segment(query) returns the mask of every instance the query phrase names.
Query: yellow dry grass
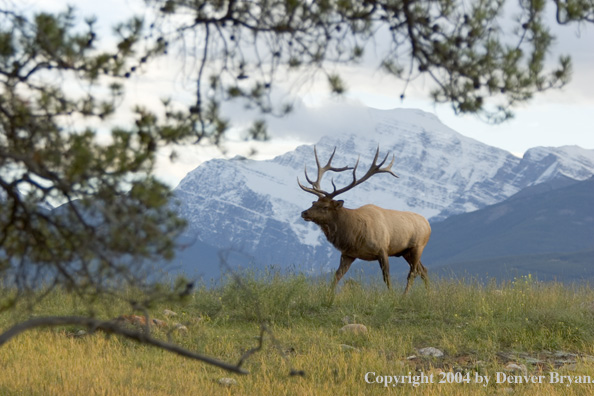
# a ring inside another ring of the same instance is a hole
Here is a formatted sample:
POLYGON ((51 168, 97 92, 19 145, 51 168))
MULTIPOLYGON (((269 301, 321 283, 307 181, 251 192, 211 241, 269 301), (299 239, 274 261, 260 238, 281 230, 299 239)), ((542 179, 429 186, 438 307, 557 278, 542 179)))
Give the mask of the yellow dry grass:
MULTIPOLYGON (((522 374, 505 371, 505 363, 496 354, 501 349, 535 354, 548 344, 584 355, 593 355, 590 305, 575 309, 576 301, 593 298, 588 288, 573 291, 559 285, 525 284, 508 285, 498 289, 456 285, 451 283, 437 284, 431 292, 416 289, 406 301, 398 295, 379 289, 360 287, 341 290, 332 307, 322 307, 314 302, 324 290, 300 281, 289 286, 282 284, 256 285, 254 295, 261 300, 260 307, 270 321, 270 328, 279 342, 277 346, 266 335, 263 349, 249 358, 243 367, 251 373, 245 376, 230 374, 211 366, 117 337, 97 333, 74 338, 74 329, 34 330, 20 335, 0 348, 0 395, 62 396, 75 395, 134 395, 138 396, 185 395, 397 395, 594 395, 594 384, 551 384, 549 372, 580 378, 594 377, 594 362, 590 359, 578 359, 576 364, 558 367, 551 364, 531 365, 519 358, 517 364, 527 363, 528 376, 545 376, 541 384, 495 383, 498 372, 517 376, 515 381, 526 381, 522 374), (431 375, 433 383, 390 385, 366 382, 366 378, 375 380, 379 376, 431 375), (340 332, 340 320, 346 313, 368 325, 369 334, 351 335, 340 332), (446 358, 407 358, 422 346, 436 346, 446 351, 446 358), (273 307, 283 293, 284 287, 294 302, 291 314, 273 307), (238 382, 228 387, 217 382, 225 376, 238 382), (488 387, 476 382, 477 375, 490 377, 488 387), (306 376, 289 376, 291 369, 303 370, 306 376), (583 316, 572 322, 567 316, 583 316)), ((252 312, 240 310, 227 291, 215 291, 210 297, 203 291, 195 297, 195 302, 183 307, 170 307, 181 313, 177 319, 189 324, 187 334, 175 334, 175 341, 193 350, 231 362, 236 362, 244 351, 256 345, 259 332, 259 322, 251 319, 252 312), (203 321, 189 320, 210 310, 203 321)), ((0 331, 7 326, 0 316, 0 331)), ((164 338, 166 334, 157 332, 156 336, 164 338)))
MULTIPOLYGON (((139 396, 196 395, 371 395, 398 394, 449 395, 496 395, 500 394, 545 395, 594 395, 594 384, 551 384, 547 373, 539 373, 546 377, 542 384, 491 384, 485 387, 475 382, 475 373, 469 373, 469 383, 448 383, 448 377, 439 369, 429 367, 422 373, 428 377, 432 375, 433 384, 386 386, 375 383, 370 384, 365 381, 365 373, 376 372, 367 379, 373 379, 379 375, 420 375, 419 371, 399 359, 392 359, 372 348, 362 348, 357 351, 344 351, 336 344, 324 345, 310 332, 311 343, 302 350, 291 354, 290 365, 306 371, 306 377, 289 376, 289 364, 271 348, 255 355, 246 366, 251 372, 248 376, 231 375, 203 364, 150 348, 126 343, 112 337, 108 338, 98 334, 81 338, 74 338, 60 332, 40 331, 23 335, 0 350, 0 395, 64 395, 135 395, 139 396), (218 383, 221 377, 232 377, 238 382, 234 386, 225 386, 218 383)), ((593 363, 582 362, 570 372, 566 370, 553 370, 561 375, 592 375, 594 368, 593 363)), ((222 337, 219 344, 212 345, 212 351, 229 352, 229 342, 222 337)), ((489 375, 492 382, 496 380, 495 368, 479 375, 489 375)), ((324 342, 328 341, 326 334, 318 334, 324 342)))

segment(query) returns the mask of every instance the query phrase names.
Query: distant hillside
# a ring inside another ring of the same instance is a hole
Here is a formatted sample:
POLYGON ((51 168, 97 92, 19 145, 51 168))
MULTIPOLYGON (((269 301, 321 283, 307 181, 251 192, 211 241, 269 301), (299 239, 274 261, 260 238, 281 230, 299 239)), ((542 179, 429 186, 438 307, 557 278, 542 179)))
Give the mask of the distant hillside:
POLYGON ((579 182, 562 178, 526 189, 502 202, 474 212, 454 216, 432 225, 433 233, 429 244, 422 258, 426 265, 434 268, 442 266, 441 272, 461 273, 465 271, 473 275, 488 274, 499 278, 509 271, 538 273, 548 279, 571 279, 589 277, 594 279, 594 178, 579 182), (582 275, 577 276, 576 271, 582 275))
POLYGON ((437 277, 442 277, 458 279, 468 279, 487 280, 493 278, 500 280, 512 280, 529 274, 540 281, 578 282, 586 281, 591 283, 594 279, 594 250, 575 252, 576 253, 553 253, 503 257, 448 264, 432 269, 432 276, 437 277))
MULTIPOLYGON (((522 190, 563 177, 575 181, 588 179, 594 172, 594 151, 573 146, 531 148, 521 159, 506 151, 482 143, 459 134, 442 123, 433 115, 416 110, 402 109, 388 110, 360 109, 357 132, 323 136, 317 143, 317 151, 321 161, 327 161, 336 146, 335 166, 355 165, 360 154, 358 176, 362 175, 371 163, 378 144, 383 155, 391 151, 395 156, 394 169, 399 179, 380 174, 341 196, 347 208, 354 208, 371 203, 388 209, 409 210, 419 213, 434 222, 448 218, 452 215, 471 212, 503 201, 522 190)), ((175 210, 189 223, 184 237, 196 244, 180 252, 173 262, 188 273, 195 272, 208 278, 218 269, 217 249, 233 248, 244 253, 243 267, 260 268, 273 265, 284 270, 296 267, 310 274, 334 271, 339 263, 339 253, 326 239, 317 225, 302 220, 299 214, 310 206, 315 197, 301 190, 296 183, 298 177, 303 181, 305 164, 311 175, 316 170, 312 146, 301 146, 271 160, 256 161, 238 157, 230 160, 214 160, 206 162, 187 174, 175 190, 175 195, 181 204, 175 210)), ((347 172, 327 176, 321 186, 330 190, 333 176, 338 186, 350 183, 351 174, 347 172)), ((436 258, 445 252, 450 259, 465 246, 457 244, 438 248, 436 258)), ((525 254, 520 245, 515 251, 494 252, 491 256, 525 254)), ((497 246, 512 247, 514 241, 500 241, 497 246)), ((485 247, 478 245, 476 257, 480 258, 485 247)), ((550 251, 537 249, 529 252, 540 253, 550 251)), ((509 225, 496 223, 504 230, 509 225)), ((345 115, 353 110, 345 107, 345 115)), ((566 251, 574 251, 571 245, 566 251)))

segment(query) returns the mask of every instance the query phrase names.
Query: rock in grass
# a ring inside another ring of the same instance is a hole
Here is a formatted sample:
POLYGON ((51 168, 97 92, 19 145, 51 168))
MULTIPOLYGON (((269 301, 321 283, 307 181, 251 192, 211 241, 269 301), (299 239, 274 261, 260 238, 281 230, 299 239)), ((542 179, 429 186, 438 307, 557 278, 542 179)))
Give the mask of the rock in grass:
POLYGON ((237 385, 237 381, 235 379, 226 377, 224 377, 217 380, 217 382, 221 385, 229 387, 230 386, 237 385))
POLYGON ((524 359, 525 363, 533 365, 544 364, 547 362, 543 360, 535 357, 527 356, 524 359))
POLYGON ((525 365, 523 364, 518 364, 510 362, 505 366, 504 370, 514 373, 520 373, 523 375, 527 375, 527 369, 525 365))
POLYGON ((553 355, 554 358, 559 359, 569 360, 573 360, 575 361, 577 359, 578 355, 574 353, 563 351, 556 351, 553 355))
POLYGON ((345 344, 340 344, 340 346, 341 350, 346 351, 359 351, 359 349, 353 346, 345 344))
MULTIPOLYGON (((146 317, 137 315, 123 315, 115 319, 121 323, 126 323, 135 326, 142 327, 146 326, 146 317)), ((151 318, 149 320, 149 324, 159 328, 163 328, 167 327, 167 323, 159 319, 151 318)))
POLYGON ((167 323, 165 321, 153 318, 154 319, 151 319, 153 324, 157 327, 160 328, 165 328, 167 327, 167 323))
POLYGON ((346 333, 356 335, 364 335, 368 334, 368 330, 366 326, 362 324, 347 324, 340 329, 341 332, 345 332, 346 333))
POLYGON ((172 317, 177 316, 177 313, 173 311, 168 309, 164 309, 163 314, 164 316, 168 317, 172 317))
POLYGON ((88 335, 87 331, 80 329, 79 331, 66 333, 67 336, 70 337, 79 338, 88 335))
POLYGON ((125 323, 136 326, 146 326, 146 317, 137 315, 122 315, 116 319, 119 322, 125 323))
POLYGON ((422 356, 439 357, 443 357, 444 353, 440 350, 436 348, 432 347, 426 347, 418 350, 418 354, 422 356))

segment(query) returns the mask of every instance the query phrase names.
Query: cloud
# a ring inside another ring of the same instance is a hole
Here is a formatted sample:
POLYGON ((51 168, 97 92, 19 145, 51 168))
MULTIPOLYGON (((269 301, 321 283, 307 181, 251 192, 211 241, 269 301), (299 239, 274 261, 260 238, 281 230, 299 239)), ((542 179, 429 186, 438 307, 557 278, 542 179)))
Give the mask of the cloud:
POLYGON ((283 119, 271 119, 269 122, 271 133, 275 137, 296 139, 309 142, 314 141, 325 135, 329 135, 351 133, 358 133, 367 125, 366 121, 369 117, 365 106, 359 103, 353 103, 346 100, 339 102, 327 101, 324 103, 319 103, 314 107, 309 107, 302 102, 297 106, 294 112, 283 119))
MULTIPOLYGON (((548 23, 557 39, 551 51, 551 66, 561 53, 572 55, 574 68, 573 79, 564 89, 537 94, 532 101, 516 109, 516 118, 500 126, 489 126, 471 116, 455 116, 449 105, 436 105, 428 98, 432 82, 428 77, 417 78, 407 86, 404 102, 399 98, 406 84, 380 71, 373 57, 385 47, 384 38, 377 36, 375 46, 368 47, 365 61, 358 65, 336 66, 346 83, 349 92, 341 99, 334 99, 329 95, 328 85, 323 74, 309 78, 302 77, 283 81, 276 87, 273 100, 277 103, 293 98, 294 112, 284 118, 264 117, 256 111, 246 110, 245 104, 239 102, 225 103, 222 113, 236 126, 225 145, 227 152, 223 153, 215 148, 192 145, 175 148, 179 157, 173 164, 169 159, 171 148, 159 153, 158 175, 173 186, 188 172, 209 158, 248 154, 253 148, 259 152, 254 158, 268 158, 292 149, 298 145, 317 141, 321 135, 360 132, 365 124, 365 106, 387 109, 406 106, 436 113, 445 124, 466 135, 512 152, 521 153, 531 147, 541 145, 564 145, 575 144, 588 148, 594 148, 591 118, 594 108, 594 54, 591 47, 594 40, 594 27, 589 24, 564 26, 556 25, 551 6, 548 23), (242 136, 251 123, 260 118, 267 119, 272 141, 244 143, 242 136)), ((125 125, 131 121, 130 107, 138 102, 156 109, 162 97, 171 97, 181 106, 192 105, 194 84, 184 72, 182 59, 173 53, 168 57, 160 58, 149 66, 144 65, 140 73, 128 80, 126 97, 117 116, 110 124, 125 125)), ((112 24, 144 8, 143 1, 78 0, 76 6, 82 16, 97 15, 102 35, 110 34, 112 24)), ((64 9, 64 2, 59 0, 30 1, 21 5, 35 11, 44 8, 54 11, 64 9)), ((505 16, 511 20, 513 13, 508 11, 505 16)))

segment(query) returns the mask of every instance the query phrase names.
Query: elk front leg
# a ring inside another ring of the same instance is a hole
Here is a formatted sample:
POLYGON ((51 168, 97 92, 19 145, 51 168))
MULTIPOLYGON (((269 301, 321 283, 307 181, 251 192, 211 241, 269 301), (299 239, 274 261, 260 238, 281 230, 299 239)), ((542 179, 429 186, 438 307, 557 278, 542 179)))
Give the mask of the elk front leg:
POLYGON ((414 274, 412 264, 410 267, 409 273, 407 277, 407 283, 404 291, 404 295, 406 295, 408 292, 414 281, 414 279, 416 276, 416 274, 414 274))
POLYGON ((332 285, 332 289, 331 290, 333 294, 336 287, 336 286, 340 280, 348 270, 355 259, 355 258, 343 255, 341 255, 340 263, 339 267, 336 272, 335 275, 332 285))
POLYGON ((392 289, 391 288, 390 278, 389 271, 389 260, 388 256, 385 254, 381 257, 380 257, 378 261, 379 261, 380 267, 382 271, 383 277, 383 279, 387 286, 388 290, 392 289))

